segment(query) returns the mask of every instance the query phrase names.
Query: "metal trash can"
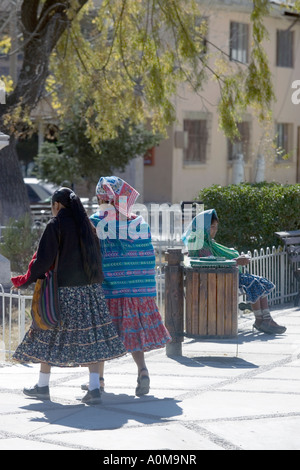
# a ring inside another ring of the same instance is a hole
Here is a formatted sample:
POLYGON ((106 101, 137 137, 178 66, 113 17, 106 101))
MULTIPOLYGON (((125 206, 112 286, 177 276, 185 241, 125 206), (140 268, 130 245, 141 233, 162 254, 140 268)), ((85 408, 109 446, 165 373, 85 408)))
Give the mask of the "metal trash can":
POLYGON ((238 333, 238 280, 239 270, 235 261, 230 261, 219 259, 195 258, 190 261, 191 266, 185 268, 186 278, 186 322, 185 329, 187 335, 196 336, 225 338, 236 337, 238 333))

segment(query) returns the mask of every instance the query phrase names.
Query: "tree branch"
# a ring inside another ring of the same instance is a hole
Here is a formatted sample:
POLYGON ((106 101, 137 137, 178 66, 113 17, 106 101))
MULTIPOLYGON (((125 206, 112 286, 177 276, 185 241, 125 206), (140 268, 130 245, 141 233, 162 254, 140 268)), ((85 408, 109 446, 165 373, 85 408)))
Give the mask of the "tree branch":
POLYGON ((34 31, 36 27, 38 22, 37 18, 38 14, 38 9, 40 1, 41 0, 24 0, 21 7, 21 20, 26 32, 30 33, 34 31))
MULTIPOLYGON (((48 68, 51 53, 62 35, 72 20, 68 18, 67 13, 69 2, 66 1, 60 2, 53 0, 47 0, 41 14, 33 31, 28 34, 28 30, 24 32, 25 42, 23 45, 24 55, 23 63, 15 90, 8 96, 6 106, 1 107, 1 115, 7 112, 8 108, 13 108, 22 103, 22 108, 27 107, 29 111, 35 106, 41 97, 44 91, 45 82, 48 74, 48 68)), ((22 18, 25 22, 24 26, 31 28, 34 22, 33 18, 37 13, 40 0, 23 0, 22 7, 22 18), (26 16, 31 13, 31 20, 26 16)), ((80 0, 76 13, 86 4, 88 0, 80 0)))

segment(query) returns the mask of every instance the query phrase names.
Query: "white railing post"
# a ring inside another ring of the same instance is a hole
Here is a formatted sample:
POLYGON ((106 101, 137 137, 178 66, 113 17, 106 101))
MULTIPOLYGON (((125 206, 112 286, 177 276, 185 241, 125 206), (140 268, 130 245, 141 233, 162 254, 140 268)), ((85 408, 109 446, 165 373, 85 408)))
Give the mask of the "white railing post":
POLYGON ((12 352, 11 347, 12 349, 12 295, 10 291, 9 298, 9 324, 8 328, 9 332, 8 341, 8 354, 10 360, 11 358, 12 352))
POLYGON ((5 344, 5 304, 4 289, 2 285, 0 283, 0 294, 2 297, 2 339, 4 346, 5 344))
POLYGON ((0 299, 0 305, 2 305, 2 325, 0 325, 0 331, 2 328, 2 340, 0 336, 0 357, 4 362, 7 354, 8 359, 10 360, 14 352, 15 345, 14 341, 17 337, 20 344, 25 334, 26 324, 26 301, 32 300, 32 295, 24 295, 19 291, 14 293, 12 289, 6 293, 3 287, 0 283, 0 297, 2 297, 2 303, 0 299), (14 318, 16 318, 18 331, 14 331, 13 328, 15 324, 14 318), (8 299, 8 312, 5 310, 6 304, 5 299, 8 299))
POLYGON ((270 295, 270 305, 279 304, 283 304, 292 300, 296 293, 294 285, 293 271, 290 265, 286 251, 273 246, 271 251, 271 248, 256 250, 254 250, 252 254, 248 252, 251 257, 251 261, 248 269, 250 273, 265 277, 275 284, 276 288, 270 295))
POLYGON ((20 311, 20 317, 19 322, 20 326, 19 331, 19 343, 22 341, 25 335, 25 297, 20 295, 20 290, 19 293, 19 297, 21 301, 20 303, 21 303, 19 311, 20 311))
POLYGON ((280 303, 283 304, 285 300, 287 292, 286 291, 286 287, 287 287, 285 283, 286 273, 287 270, 285 268, 285 258, 284 260, 285 254, 286 253, 282 252, 280 258, 280 280, 281 292, 281 296, 280 303))
POLYGON ((2 339, 0 339, 0 361, 6 362, 5 361, 5 355, 6 351, 5 340, 5 306, 4 289, 3 287, 0 283, 0 294, 2 297, 2 339))

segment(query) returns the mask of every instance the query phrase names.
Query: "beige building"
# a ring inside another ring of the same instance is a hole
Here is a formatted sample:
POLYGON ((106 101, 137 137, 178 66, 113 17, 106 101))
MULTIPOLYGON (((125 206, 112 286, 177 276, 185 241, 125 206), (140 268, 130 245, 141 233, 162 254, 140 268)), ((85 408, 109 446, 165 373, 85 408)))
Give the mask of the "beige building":
MULTIPOLYGON (((298 90, 300 86, 300 18, 279 7, 275 2, 271 2, 271 15, 265 19, 265 25, 269 33, 269 41, 264 44, 268 56, 273 79, 276 101, 273 107, 273 122, 268 125, 259 124, 251 111, 245 114, 240 125, 241 141, 231 144, 219 129, 219 120, 217 107, 220 96, 218 84, 212 80, 207 82, 200 97, 193 93, 185 85, 181 86, 175 99, 177 122, 168 129, 169 138, 153 151, 151 156, 144 163, 144 202, 166 202, 175 203, 196 198, 200 189, 216 184, 225 185, 240 181, 252 182, 262 180, 286 183, 300 183, 300 105, 293 104, 292 96, 298 92, 291 85, 299 79, 298 90), (237 164, 237 157, 240 153, 244 156, 242 164, 237 164)), ((228 61, 239 61, 247 66, 251 44, 251 23, 250 18, 253 2, 246 0, 228 0, 222 1, 210 0, 200 2, 201 12, 208 22, 208 52, 213 60, 215 51, 209 44, 212 43, 228 54, 228 61)))
MULTIPOLYGON (((262 179, 284 183, 300 182, 300 53, 300 17, 279 6, 280 0, 270 0, 271 12, 269 17, 265 19, 265 25, 269 33, 269 40, 265 45, 272 73, 275 94, 277 99, 273 107, 273 123, 266 125, 259 124, 250 109, 243 117, 243 121, 239 125, 242 138, 240 142, 230 143, 219 128, 218 104, 220 97, 219 85, 211 79, 206 83, 200 96, 193 93, 184 85, 180 86, 174 101, 178 120, 168 130, 169 138, 164 141, 144 159, 140 157, 130 163, 125 173, 121 175, 137 188, 141 194, 140 202, 176 203, 196 199, 200 189, 216 184, 225 185, 242 180, 252 182, 262 179), (237 165, 237 157, 243 154, 243 163, 237 165), (291 101, 294 95, 296 104, 291 101), (287 160, 281 155, 288 155, 287 160)), ((250 51, 252 34, 250 17, 253 6, 253 0, 198 0, 200 13, 208 24, 207 39, 207 52, 212 62, 220 56, 218 49, 223 50, 232 66, 236 62, 242 67, 247 67, 250 51)), ((5 31, 14 38, 13 50, 17 53, 0 59, 0 75, 9 75, 16 79, 22 58, 16 39, 18 17, 17 13, 22 0, 1 0, 0 31, 5 31)), ((50 122, 56 121, 48 102, 44 100, 33 113, 33 117, 38 123, 40 145, 42 141, 45 127, 50 122)), ((96 6, 102 0, 94 0, 96 6)))

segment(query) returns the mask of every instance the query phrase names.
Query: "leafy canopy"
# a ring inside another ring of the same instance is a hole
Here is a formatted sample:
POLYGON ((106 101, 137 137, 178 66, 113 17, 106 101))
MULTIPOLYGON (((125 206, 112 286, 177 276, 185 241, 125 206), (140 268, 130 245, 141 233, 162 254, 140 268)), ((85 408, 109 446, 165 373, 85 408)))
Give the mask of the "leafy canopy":
POLYGON ((129 122, 125 122, 122 127, 118 127, 116 136, 112 138, 98 141, 97 150, 91 145, 86 135, 86 126, 77 114, 74 119, 65 123, 60 133, 58 141, 55 143, 48 142, 44 143, 39 154, 35 159, 36 165, 36 173, 41 179, 48 180, 60 186, 65 179, 73 184, 81 182, 83 178, 87 181, 89 185, 96 184, 100 175, 111 174, 115 168, 123 171, 130 160, 137 156, 142 156, 151 148, 160 143, 161 135, 154 135, 142 126, 132 126, 129 122))
MULTIPOLYGON (((205 81, 211 79, 217 80, 220 86, 221 98, 219 107, 220 125, 227 136, 232 137, 238 134, 237 123, 242 112, 249 106, 253 106, 262 120, 266 118, 274 96, 267 58, 263 48, 263 42, 267 37, 267 32, 263 24, 263 17, 268 14, 269 0, 254 0, 251 18, 253 25, 253 35, 251 55, 249 65, 226 61, 226 67, 221 69, 210 60, 211 52, 215 56, 217 49, 214 44, 205 42, 207 31, 207 23, 201 11, 201 3, 194 0, 103 0, 100 7, 96 10, 91 0, 72 21, 72 26, 65 31, 52 57, 51 66, 52 74, 48 81, 48 91, 52 92, 56 109, 63 116, 71 112, 74 99, 81 103, 86 123, 86 135, 96 149, 100 139, 112 138, 128 119, 135 125, 150 122, 154 132, 165 132, 166 127, 175 120, 174 98, 179 84, 186 83, 196 92, 200 94, 205 81)), ((227 57, 225 51, 218 51, 221 58, 227 57)))

